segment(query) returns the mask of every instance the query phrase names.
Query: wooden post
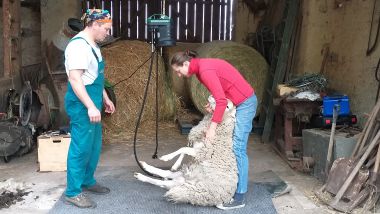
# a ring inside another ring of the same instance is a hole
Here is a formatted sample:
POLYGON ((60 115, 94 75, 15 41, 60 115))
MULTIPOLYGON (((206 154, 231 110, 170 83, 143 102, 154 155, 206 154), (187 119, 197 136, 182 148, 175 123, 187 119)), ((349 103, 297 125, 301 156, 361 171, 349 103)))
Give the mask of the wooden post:
POLYGON ((21 38, 20 31, 21 33, 20 20, 20 9, 21 5, 20 0, 2 0, 3 10, 3 48, 4 66, 3 72, 1 76, 10 78, 20 71, 21 67, 21 38))

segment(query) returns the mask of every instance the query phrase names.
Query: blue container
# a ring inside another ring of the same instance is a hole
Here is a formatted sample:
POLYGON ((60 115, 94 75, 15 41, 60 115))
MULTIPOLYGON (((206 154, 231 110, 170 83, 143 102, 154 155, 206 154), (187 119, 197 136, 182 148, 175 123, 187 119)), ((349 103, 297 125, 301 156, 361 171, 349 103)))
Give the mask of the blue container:
POLYGON ((344 95, 340 96, 327 96, 323 97, 323 109, 322 113, 324 117, 332 117, 333 115, 333 111, 334 105, 339 105, 339 107, 338 116, 343 115, 345 116, 350 115, 350 111, 349 100, 348 96, 344 95))

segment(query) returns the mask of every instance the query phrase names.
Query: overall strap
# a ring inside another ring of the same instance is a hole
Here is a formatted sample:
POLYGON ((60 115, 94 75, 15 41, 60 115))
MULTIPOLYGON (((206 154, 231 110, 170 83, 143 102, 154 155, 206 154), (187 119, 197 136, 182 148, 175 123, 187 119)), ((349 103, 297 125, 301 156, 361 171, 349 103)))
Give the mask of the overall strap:
POLYGON ((83 39, 91 48, 92 52, 96 59, 99 64, 99 59, 95 51, 92 46, 91 46, 87 40, 82 37, 76 37, 72 39, 71 38, 70 42, 78 39, 83 39))

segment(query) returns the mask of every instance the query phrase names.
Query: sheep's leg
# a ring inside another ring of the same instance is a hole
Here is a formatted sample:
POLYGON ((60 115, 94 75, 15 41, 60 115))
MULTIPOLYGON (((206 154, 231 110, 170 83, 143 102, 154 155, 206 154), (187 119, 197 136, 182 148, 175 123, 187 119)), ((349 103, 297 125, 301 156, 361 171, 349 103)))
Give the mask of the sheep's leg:
POLYGON ((182 176, 182 172, 173 172, 169 170, 163 170, 156 167, 150 165, 143 161, 140 161, 141 164, 144 169, 149 172, 153 174, 154 175, 164 178, 172 179, 177 177, 182 176))
POLYGON ((185 154, 183 153, 182 153, 175 163, 171 168, 172 172, 173 171, 179 170, 178 169, 182 162, 185 154))
POLYGON ((184 178, 182 177, 176 178, 178 179, 170 180, 161 180, 152 178, 147 176, 140 173, 136 173, 135 172, 134 177, 143 182, 149 183, 160 187, 162 188, 169 189, 180 184, 184 182, 184 178))
POLYGON ((195 156, 196 154, 196 152, 194 148, 188 147, 184 147, 174 152, 163 156, 159 158, 160 160, 167 161, 171 160, 178 155, 182 154, 186 154, 191 156, 195 156))

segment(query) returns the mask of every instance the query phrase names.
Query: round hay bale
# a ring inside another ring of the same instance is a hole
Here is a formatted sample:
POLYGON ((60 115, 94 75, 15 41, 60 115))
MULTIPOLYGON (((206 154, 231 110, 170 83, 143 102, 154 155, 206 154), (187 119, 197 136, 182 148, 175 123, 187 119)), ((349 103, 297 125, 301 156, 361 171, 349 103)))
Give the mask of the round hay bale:
MULTIPOLYGON (((110 134, 119 134, 123 132, 133 133, 141 107, 148 76, 150 60, 139 69, 131 78, 117 85, 114 90, 116 95, 117 103, 117 108, 114 114, 104 118, 104 131, 105 135, 110 134)), ((151 46, 145 42, 139 41, 132 41, 119 41, 102 49, 102 53, 106 64, 105 71, 105 75, 110 83, 114 84, 129 77, 137 68, 149 58, 151 54, 151 46)), ((172 90, 170 77, 165 69, 162 57, 159 57, 159 64, 158 69, 159 79, 158 83, 159 91, 159 120, 165 120, 174 119, 176 109, 179 102, 172 90)), ((155 96, 156 74, 156 58, 153 63, 152 74, 148 92, 147 99, 142 119, 142 123, 149 121, 155 120, 155 96)))
MULTIPOLYGON (((259 101, 259 103, 264 93, 265 81, 268 69, 268 65, 263 57, 254 49, 248 46, 230 41, 212 41, 214 42, 205 43, 196 50, 200 58, 217 58, 224 59, 235 67, 251 85, 254 89, 259 101)), ((190 93, 194 106, 200 111, 205 114, 206 113, 203 106, 207 103, 207 99, 210 94, 206 88, 201 84, 195 76, 193 76, 189 79, 190 83, 190 93)), ((259 105, 257 109, 259 109, 259 105)))

